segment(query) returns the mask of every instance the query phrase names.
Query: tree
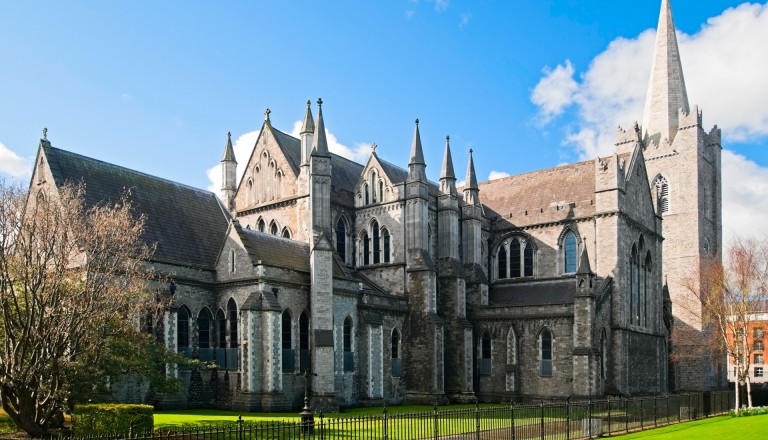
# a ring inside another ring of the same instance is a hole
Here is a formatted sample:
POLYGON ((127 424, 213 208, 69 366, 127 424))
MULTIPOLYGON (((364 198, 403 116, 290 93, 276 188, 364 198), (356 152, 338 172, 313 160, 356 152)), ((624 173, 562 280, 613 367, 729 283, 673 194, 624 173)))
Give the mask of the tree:
POLYGON ((698 284, 693 278, 688 282, 687 297, 681 303, 686 312, 697 316, 702 324, 704 332, 688 328, 674 329, 673 342, 685 346, 689 355, 708 351, 733 360, 736 380, 736 391, 735 408, 738 410, 740 400, 739 395, 740 384, 746 384, 748 406, 752 407, 751 394, 750 370, 753 347, 749 336, 758 313, 765 312, 768 304, 768 240, 737 239, 727 248, 723 264, 715 259, 703 262, 698 284))
POLYGON ((147 261, 153 250, 141 241, 145 218, 134 216, 127 196, 93 206, 86 206, 83 186, 65 186, 52 193, 27 193, 18 186, 10 185, 0 180, 0 400, 3 408, 16 425, 34 437, 40 437, 63 421, 62 412, 76 401, 82 401, 102 392, 108 376, 134 371, 145 374, 152 380, 158 380, 157 362, 163 362, 164 350, 153 347, 150 338, 136 333, 136 317, 146 313, 146 305, 154 303, 149 284, 156 277, 147 261))

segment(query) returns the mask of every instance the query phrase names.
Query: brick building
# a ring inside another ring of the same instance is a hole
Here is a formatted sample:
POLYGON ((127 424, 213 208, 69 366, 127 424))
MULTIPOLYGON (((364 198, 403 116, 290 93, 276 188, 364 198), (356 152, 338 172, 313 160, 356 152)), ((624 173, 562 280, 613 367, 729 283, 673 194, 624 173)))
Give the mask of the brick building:
MULTIPOLYGON (((489 401, 612 394, 634 395, 669 391, 668 336, 672 325, 698 325, 673 305, 683 274, 697 273, 702 256, 720 253, 720 131, 703 132, 701 111, 689 109, 669 5, 663 1, 644 124, 617 133, 615 155, 487 182, 478 182, 470 153, 464 187, 458 188, 447 136, 439 182, 427 180, 418 119, 415 126, 410 158, 404 168, 381 159, 374 148, 364 165, 328 152, 321 101, 314 112, 308 101, 299 139, 272 126, 268 111, 247 164, 237 164, 228 138, 222 159, 223 202, 210 193, 61 150, 42 139, 30 191, 53 190, 67 181, 84 181, 89 204, 116 196, 128 187, 139 211, 148 216, 146 241, 158 244, 153 264, 172 279, 172 299, 161 320, 142 323, 169 347, 201 360, 215 360, 220 369, 202 375, 169 365, 168 373, 182 378, 188 386, 177 396, 156 396, 165 407, 203 405, 249 409, 285 409, 300 406, 308 379, 313 408, 406 402, 489 401), (235 178, 238 165, 246 169, 239 183, 235 178), (663 273, 669 277, 668 289, 662 285, 663 273), (313 374, 307 379, 298 373, 307 369, 313 374)), ((691 363, 674 387, 701 388, 708 368, 691 363), (680 385, 682 378, 696 384, 680 385)), ((115 385, 115 393, 123 400, 145 400, 152 394, 138 383, 115 385)))

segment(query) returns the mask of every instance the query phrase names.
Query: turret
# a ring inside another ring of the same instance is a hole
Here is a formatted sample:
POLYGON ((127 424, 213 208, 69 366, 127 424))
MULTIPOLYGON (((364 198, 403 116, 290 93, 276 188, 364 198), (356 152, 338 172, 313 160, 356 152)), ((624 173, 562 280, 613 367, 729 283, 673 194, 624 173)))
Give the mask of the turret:
POLYGON ((234 196, 236 189, 236 172, 237 162, 234 153, 231 140, 231 134, 229 131, 226 136, 228 136, 223 155, 221 160, 222 182, 221 193, 222 191, 222 197, 227 208, 234 212, 234 196))
POLYGON ((479 192, 473 159, 473 150, 470 149, 469 159, 466 176, 466 181, 464 189, 464 199, 467 204, 476 205, 480 205, 479 196, 479 192))
POLYGON ((414 181, 418 180, 427 181, 425 171, 426 165, 424 159, 423 151, 420 138, 419 125, 419 120, 415 119, 415 128, 410 157, 408 175, 408 181, 414 181))
POLYGON ((315 128, 315 124, 311 110, 311 101, 307 99, 307 107, 300 134, 301 142, 301 162, 302 170, 308 165, 312 147, 315 128))

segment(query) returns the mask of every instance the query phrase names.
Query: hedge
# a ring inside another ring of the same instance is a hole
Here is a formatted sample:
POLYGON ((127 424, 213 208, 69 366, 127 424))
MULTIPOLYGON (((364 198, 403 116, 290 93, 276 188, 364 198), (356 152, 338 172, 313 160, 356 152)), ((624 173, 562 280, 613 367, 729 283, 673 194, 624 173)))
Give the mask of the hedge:
POLYGON ((126 435, 130 433, 140 433, 152 431, 154 426, 153 413, 153 407, 149 405, 127 404, 88 404, 75 406, 72 423, 74 434, 78 436, 104 435, 111 434, 126 435))

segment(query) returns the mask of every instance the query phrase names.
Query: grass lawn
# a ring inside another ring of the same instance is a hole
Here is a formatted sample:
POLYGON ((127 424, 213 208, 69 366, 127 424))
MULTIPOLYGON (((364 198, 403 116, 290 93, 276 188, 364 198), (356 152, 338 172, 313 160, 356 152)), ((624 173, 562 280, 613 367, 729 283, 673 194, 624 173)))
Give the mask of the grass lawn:
POLYGON ((761 416, 739 417, 723 416, 672 425, 665 427, 620 436, 610 437, 623 440, 646 438, 650 440, 667 440, 678 439, 695 440, 699 439, 706 440, 717 438, 750 439, 768 438, 768 415, 760 415, 761 416))
POLYGON ((13 422, 8 415, 4 412, 2 408, 0 408, 0 433, 15 432, 17 430, 13 422))

